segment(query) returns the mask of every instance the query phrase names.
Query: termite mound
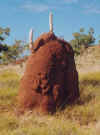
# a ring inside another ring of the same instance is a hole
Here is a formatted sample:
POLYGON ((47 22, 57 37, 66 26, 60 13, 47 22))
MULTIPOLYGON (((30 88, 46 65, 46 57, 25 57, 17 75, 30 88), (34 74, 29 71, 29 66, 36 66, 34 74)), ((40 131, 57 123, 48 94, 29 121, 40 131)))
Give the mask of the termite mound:
POLYGON ((78 99, 79 95, 78 79, 78 75, 75 64, 74 57, 74 53, 72 48, 70 44, 64 40, 59 38, 53 33, 49 32, 50 33, 45 33, 40 36, 34 43, 34 50, 32 54, 29 57, 26 64, 26 69, 24 74, 20 82, 20 86, 18 96, 18 100, 20 107, 24 110, 29 109, 41 112, 52 113, 56 112, 57 108, 61 107, 62 108, 67 104, 71 104, 75 102, 78 99))

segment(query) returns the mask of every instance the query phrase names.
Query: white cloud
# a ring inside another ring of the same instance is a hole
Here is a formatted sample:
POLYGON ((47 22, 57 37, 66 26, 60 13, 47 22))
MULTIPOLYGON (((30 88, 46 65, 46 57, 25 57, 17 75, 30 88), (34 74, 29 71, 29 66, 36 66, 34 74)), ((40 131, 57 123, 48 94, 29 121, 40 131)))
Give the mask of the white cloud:
POLYGON ((51 1, 50 0, 48 4, 36 3, 35 3, 31 1, 26 2, 20 7, 23 9, 29 11, 31 11, 34 12, 32 11, 37 12, 44 12, 50 10, 57 9, 61 9, 62 8, 61 5, 62 3, 62 5, 67 4, 73 4, 78 3, 79 0, 54 0, 53 2, 51 1))
POLYGON ((40 12, 44 12, 50 10, 57 9, 61 9, 62 8, 61 5, 70 4, 74 4, 79 2, 79 0, 57 0, 49 1, 48 4, 43 4, 45 3, 41 4, 43 3, 35 3, 30 0, 30 1, 25 2, 21 7, 23 9, 29 11, 40 12))
POLYGON ((54 7, 49 7, 48 5, 42 4, 38 4, 30 3, 26 3, 20 8, 22 8, 29 11, 39 12, 43 12, 53 8, 54 7))
POLYGON ((65 3, 70 3, 68 4, 76 3, 80 0, 64 0, 65 3))
POLYGON ((94 5, 89 5, 85 7, 85 13, 89 13, 100 14, 100 8, 94 5))
POLYGON ((88 9, 87 12, 90 13, 100 14, 100 9, 93 8, 95 9, 88 9))

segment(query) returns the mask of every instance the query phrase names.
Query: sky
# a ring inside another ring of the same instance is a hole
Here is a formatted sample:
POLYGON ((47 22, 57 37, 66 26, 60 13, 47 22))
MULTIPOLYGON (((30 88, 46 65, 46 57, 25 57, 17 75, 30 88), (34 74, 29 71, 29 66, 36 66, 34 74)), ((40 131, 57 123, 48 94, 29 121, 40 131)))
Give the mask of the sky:
POLYGON ((95 36, 97 39, 100 34, 100 0, 0 0, 0 27, 4 28, 9 27, 11 30, 10 35, 7 40, 7 43, 12 44, 13 44, 15 39, 18 40, 22 40, 28 42, 29 36, 29 32, 31 28, 34 30, 34 40, 44 32, 48 32, 49 30, 49 13, 51 12, 53 13, 53 17, 54 31, 57 36, 62 37, 66 40, 69 41, 73 38, 72 33, 77 32, 78 32, 81 27, 84 27, 88 32, 89 27, 93 27, 95 30, 95 36))

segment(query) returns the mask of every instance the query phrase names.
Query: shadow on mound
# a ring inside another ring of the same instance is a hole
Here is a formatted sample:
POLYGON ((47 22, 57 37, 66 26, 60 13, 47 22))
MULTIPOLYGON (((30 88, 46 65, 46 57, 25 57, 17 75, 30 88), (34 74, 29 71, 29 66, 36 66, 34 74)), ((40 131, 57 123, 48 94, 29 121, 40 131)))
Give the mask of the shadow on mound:
POLYGON ((27 61, 26 68, 24 75, 21 80, 20 85, 18 100, 20 106, 23 110, 28 109, 35 109, 36 111, 48 113, 52 113, 56 111, 56 109, 66 104, 73 103, 79 97, 78 78, 78 74, 76 70, 74 59, 74 53, 70 44, 65 41, 58 38, 52 33, 43 33, 34 43, 34 53, 32 53, 29 57, 27 61))

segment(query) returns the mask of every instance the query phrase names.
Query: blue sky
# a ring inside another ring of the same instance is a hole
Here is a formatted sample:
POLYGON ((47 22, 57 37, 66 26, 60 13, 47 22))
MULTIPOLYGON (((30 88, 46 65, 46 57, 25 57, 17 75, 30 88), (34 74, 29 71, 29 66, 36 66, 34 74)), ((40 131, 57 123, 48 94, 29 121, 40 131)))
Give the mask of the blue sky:
POLYGON ((72 33, 79 31, 80 27, 84 27, 87 31, 89 27, 93 27, 95 30, 96 35, 97 39, 100 34, 100 0, 1 0, 0 3, 0 26, 5 28, 6 27, 10 27, 11 31, 10 35, 6 41, 10 44, 14 43, 14 39, 20 40, 24 40, 28 41, 28 37, 29 31, 32 27, 34 31, 34 39, 36 39, 41 33, 50 31, 49 30, 49 12, 51 11, 53 12, 54 22, 53 20, 54 26, 54 31, 56 35, 60 37, 64 37, 64 39, 68 41, 72 39, 72 33))

